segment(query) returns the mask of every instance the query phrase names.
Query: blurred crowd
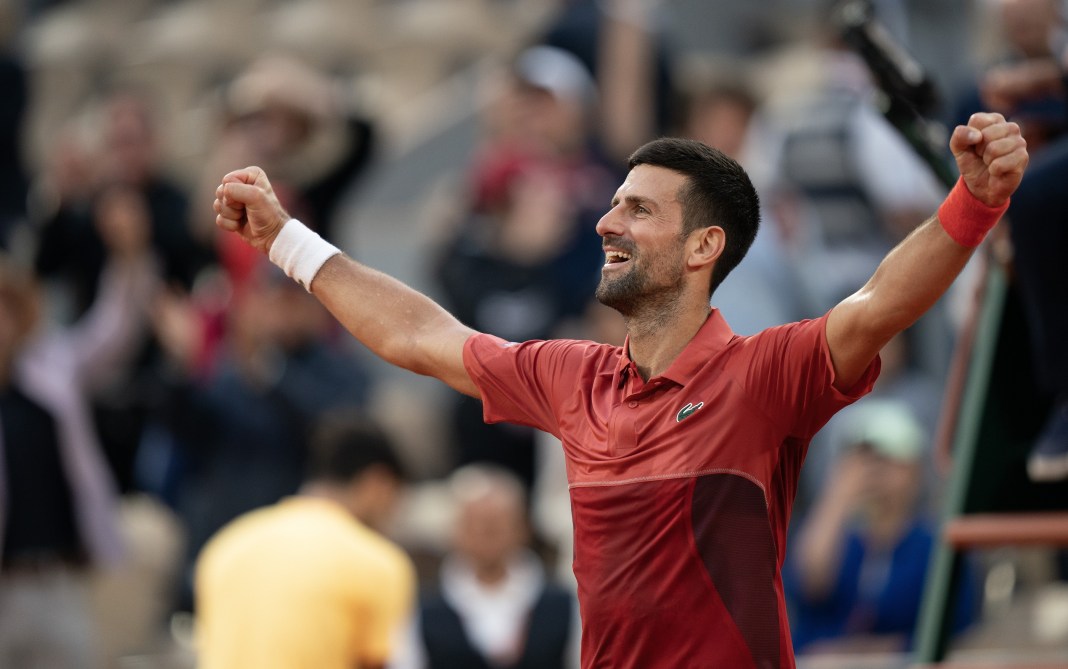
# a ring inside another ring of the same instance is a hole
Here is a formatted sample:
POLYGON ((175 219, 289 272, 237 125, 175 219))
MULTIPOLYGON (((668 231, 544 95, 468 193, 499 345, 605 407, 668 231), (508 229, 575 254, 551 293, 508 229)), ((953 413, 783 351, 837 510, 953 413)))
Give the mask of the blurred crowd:
MULTIPOLYGON (((840 40, 828 2, 786 2, 753 33, 745 50, 680 52, 670 18, 685 15, 685 3, 650 0, 383 2, 133 2, 39 0, 21 6, 0 2, 0 646, 1 667, 110 667, 137 655, 151 666, 192 666, 200 604, 211 601, 212 621, 258 605, 252 593, 276 585, 249 565, 227 566, 220 555, 243 555, 232 521, 273 547, 324 540, 322 551, 345 551, 315 532, 267 535, 267 507, 327 527, 339 521, 303 498, 328 499, 377 534, 359 537, 400 565, 380 573, 400 593, 421 592, 412 608, 355 592, 387 610, 398 634, 374 636, 359 662, 400 667, 577 667, 577 618, 570 567, 570 512, 561 450, 550 436, 514 425, 484 425, 479 401, 459 396, 402 396, 315 299, 248 248, 216 231, 210 201, 223 173, 252 163, 266 168, 288 212, 373 266, 377 249, 352 248, 353 229, 391 224, 361 215, 362 186, 389 167, 436 110, 408 108, 458 71, 477 74, 477 94, 461 101, 477 138, 447 171, 447 194, 410 192, 412 201, 434 201, 431 251, 415 259, 432 293, 469 326, 513 340, 569 336, 622 344, 623 321, 592 299, 603 258, 594 226, 625 174, 628 152, 657 135, 686 135, 719 148, 747 167, 762 198, 762 227, 750 255, 712 298, 738 334, 823 313, 865 282, 885 253, 935 210, 949 188, 880 112, 885 100, 863 61, 840 40), (78 69, 76 44, 56 41, 72 18, 96 18, 96 42, 82 34, 83 56, 98 65, 78 69), (143 47, 143 55, 100 59, 102 36, 143 47), (367 422, 346 438, 320 436, 339 414, 367 422), (215 552, 209 577, 196 571, 206 545, 215 552), (440 428, 414 438, 399 422, 440 428), (378 532, 396 542, 403 556, 377 544, 378 532), (314 36, 295 48, 301 28, 314 36)), ((798 650, 908 650, 933 537, 938 487, 930 458, 949 361, 970 287, 968 274, 957 293, 886 347, 876 392, 830 424, 813 442, 795 513, 796 530, 785 570, 798 650)), ((1024 124, 1033 159, 1063 189, 1067 29, 1055 0, 962 1, 952 33, 970 50, 971 78, 946 91, 933 124, 953 123, 980 108, 1000 111, 1024 124)), ((1065 234, 1063 203, 1046 203, 1042 184, 1022 193, 1011 214, 1019 280, 1027 292, 1037 359, 1053 407, 1046 450, 1068 443, 1068 373, 1064 363, 1065 234)), ((906 46, 908 21, 924 22, 927 3, 875 1, 875 16, 906 46)), ((979 573, 958 613, 959 630, 979 616, 979 573)), ((269 549, 309 573, 332 568, 298 552, 269 549)))

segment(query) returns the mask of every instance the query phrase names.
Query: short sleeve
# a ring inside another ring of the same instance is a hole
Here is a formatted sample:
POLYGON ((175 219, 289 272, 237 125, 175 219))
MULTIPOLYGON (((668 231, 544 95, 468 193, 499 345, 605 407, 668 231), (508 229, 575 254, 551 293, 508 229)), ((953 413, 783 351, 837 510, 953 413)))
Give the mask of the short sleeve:
POLYGON ((744 347, 749 357, 745 382, 747 394, 760 404, 768 416, 781 422, 781 427, 791 436, 808 440, 838 411, 871 391, 878 376, 881 362, 876 355, 858 382, 844 392, 834 387, 835 373, 826 337, 827 314, 820 318, 791 323, 766 330, 750 338, 744 347))
POLYGON ((509 342, 491 335, 477 334, 468 339, 464 348, 464 363, 470 377, 481 392, 484 419, 487 423, 510 422, 531 426, 559 437, 558 409, 581 387, 583 371, 594 353, 607 347, 599 344, 569 340, 530 341, 521 343, 509 342))
POLYGON ((414 603, 415 581, 414 569, 406 557, 398 552, 389 562, 389 569, 384 570, 374 588, 376 601, 371 604, 372 612, 367 618, 366 642, 360 659, 363 663, 384 664, 390 659, 401 642, 405 625, 412 615, 414 603))

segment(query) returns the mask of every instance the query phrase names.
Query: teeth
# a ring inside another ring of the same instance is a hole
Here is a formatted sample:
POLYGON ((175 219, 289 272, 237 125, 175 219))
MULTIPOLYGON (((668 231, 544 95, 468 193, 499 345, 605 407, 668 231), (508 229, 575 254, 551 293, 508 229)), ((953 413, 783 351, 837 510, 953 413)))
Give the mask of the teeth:
POLYGON ((622 262, 631 258, 630 254, 624 252, 614 251, 606 251, 606 260, 609 262, 622 262))

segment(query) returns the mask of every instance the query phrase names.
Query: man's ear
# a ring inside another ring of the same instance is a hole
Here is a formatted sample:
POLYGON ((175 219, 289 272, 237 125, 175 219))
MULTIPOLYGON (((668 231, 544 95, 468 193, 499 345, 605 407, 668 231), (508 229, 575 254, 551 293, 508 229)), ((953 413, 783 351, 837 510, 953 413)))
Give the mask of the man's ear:
POLYGON ((687 269, 697 270, 712 264, 720 257, 725 247, 726 238, 724 229, 719 226, 710 226, 695 230, 691 234, 687 246, 687 269))

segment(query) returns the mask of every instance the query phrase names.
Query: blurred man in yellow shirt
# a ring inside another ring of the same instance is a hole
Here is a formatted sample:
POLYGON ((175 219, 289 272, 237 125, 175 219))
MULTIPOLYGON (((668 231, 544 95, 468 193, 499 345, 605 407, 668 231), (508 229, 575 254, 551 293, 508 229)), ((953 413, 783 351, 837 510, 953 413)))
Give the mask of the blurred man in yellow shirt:
POLYGON ((398 625, 409 616, 414 590, 414 569, 405 552, 377 532, 392 510, 401 483, 400 466, 385 435, 366 423, 330 421, 311 440, 307 478, 298 495, 240 517, 224 528, 208 543, 198 559, 195 588, 197 609, 196 636, 200 669, 270 668, 371 669, 382 667, 388 660, 398 625))

